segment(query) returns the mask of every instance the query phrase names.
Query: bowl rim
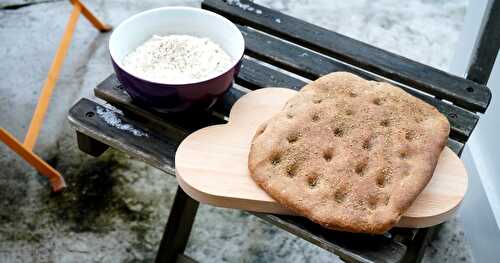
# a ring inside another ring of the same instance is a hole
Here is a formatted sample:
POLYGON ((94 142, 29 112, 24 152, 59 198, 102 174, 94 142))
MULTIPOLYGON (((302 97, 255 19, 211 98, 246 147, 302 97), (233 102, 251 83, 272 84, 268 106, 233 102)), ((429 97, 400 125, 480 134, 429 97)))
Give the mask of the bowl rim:
POLYGON ((154 84, 176 86, 192 85, 212 80, 226 74, 230 71, 234 69, 241 61, 244 55, 245 47, 245 40, 241 32, 235 24, 231 21, 223 16, 211 11, 206 10, 199 8, 183 6, 169 6, 165 7, 162 7, 150 9, 133 15, 122 22, 115 28, 110 36, 108 43, 108 51, 113 62, 119 68, 126 73, 140 80, 154 84), (114 58, 113 53, 111 47, 111 41, 116 31, 121 27, 126 24, 131 22, 139 17, 147 15, 151 13, 166 10, 188 10, 203 13, 210 16, 215 17, 222 20, 232 27, 238 32, 238 36, 241 40, 242 45, 240 47, 241 55, 238 59, 234 59, 233 63, 222 73, 216 73, 209 76, 203 79, 191 82, 177 82, 179 83, 171 82, 170 83, 164 82, 160 82, 144 78, 133 73, 129 71, 123 66, 121 62, 114 58))

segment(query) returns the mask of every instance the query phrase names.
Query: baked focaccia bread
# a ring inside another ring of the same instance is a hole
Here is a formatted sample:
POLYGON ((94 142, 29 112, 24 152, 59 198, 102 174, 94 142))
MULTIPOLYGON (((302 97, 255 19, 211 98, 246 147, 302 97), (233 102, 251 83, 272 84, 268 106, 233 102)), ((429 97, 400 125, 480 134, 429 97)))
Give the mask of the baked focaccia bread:
POLYGON ((289 100, 281 111, 259 127, 253 139, 248 161, 250 174, 257 184, 279 203, 301 215, 327 228, 352 232, 383 233, 395 225, 430 180, 441 152, 446 144, 450 128, 447 119, 433 107, 390 84, 365 80, 351 73, 339 72, 324 76, 307 85, 295 96, 289 100))

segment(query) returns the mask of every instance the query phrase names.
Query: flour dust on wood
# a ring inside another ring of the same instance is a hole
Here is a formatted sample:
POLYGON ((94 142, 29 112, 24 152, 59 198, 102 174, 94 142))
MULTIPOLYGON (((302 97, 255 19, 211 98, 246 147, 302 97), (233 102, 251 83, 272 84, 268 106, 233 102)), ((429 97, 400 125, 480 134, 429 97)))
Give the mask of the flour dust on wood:
POLYGON ((222 74, 231 64, 231 57, 217 44, 207 38, 202 38, 186 35, 174 35, 160 36, 154 35, 153 37, 138 47, 124 58, 123 63, 124 67, 133 74, 151 81, 166 83, 187 83, 200 81, 217 74, 222 74))
POLYGON ((96 111, 98 116, 104 120, 107 124, 114 127, 128 132, 136 136, 141 137, 148 137, 149 135, 145 132, 132 126, 131 124, 123 123, 121 119, 119 118, 114 110, 98 106, 96 106, 96 111))

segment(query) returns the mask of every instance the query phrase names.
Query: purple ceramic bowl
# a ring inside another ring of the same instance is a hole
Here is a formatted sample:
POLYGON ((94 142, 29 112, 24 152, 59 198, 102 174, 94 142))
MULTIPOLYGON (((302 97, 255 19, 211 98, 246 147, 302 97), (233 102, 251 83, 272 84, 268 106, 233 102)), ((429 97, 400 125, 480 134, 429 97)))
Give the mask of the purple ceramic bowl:
POLYGON ((113 30, 109 43, 109 49, 113 66, 118 78, 132 98, 141 105, 152 108, 161 112, 180 112, 188 110, 206 109, 213 105, 219 97, 225 93, 232 85, 233 81, 239 70, 244 51, 244 40, 242 34, 232 22, 221 16, 212 12, 196 8, 184 7, 164 7, 143 12, 135 15, 126 20, 113 30), (149 80, 131 73, 122 63, 125 56, 154 35, 166 36, 171 34, 180 34, 201 37, 207 37, 222 47, 232 59, 231 65, 221 74, 217 74, 196 82, 184 83, 162 83, 149 80))

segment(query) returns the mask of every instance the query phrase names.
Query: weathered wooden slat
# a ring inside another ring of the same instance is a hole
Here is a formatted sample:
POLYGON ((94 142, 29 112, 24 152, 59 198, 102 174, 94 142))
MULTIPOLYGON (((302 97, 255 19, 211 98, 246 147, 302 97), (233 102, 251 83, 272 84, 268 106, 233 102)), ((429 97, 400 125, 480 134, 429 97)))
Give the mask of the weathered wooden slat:
POLYGON ((448 147, 453 151, 459 156, 461 156, 464 146, 464 144, 460 142, 450 138, 448 138, 448 147))
POLYGON ((269 214, 253 213, 258 217, 287 231, 319 246, 329 251, 332 247, 331 243, 336 247, 335 251, 330 251, 341 257, 344 261, 351 262, 400 262, 405 254, 406 246, 400 243, 383 236, 377 236, 360 234, 356 234, 327 230, 312 222, 304 218, 289 216, 275 215, 269 214), (348 250, 342 248, 349 246, 348 250))
POLYGON ((246 59, 244 59, 241 66, 241 69, 236 79, 236 83, 249 89, 254 90, 266 87, 284 87, 293 89, 298 91, 307 83, 291 76, 265 66, 253 61, 246 59))
MULTIPOLYGON (((98 84, 94 92, 96 96, 105 100, 109 97, 121 97, 126 98, 126 100, 117 102, 124 104, 123 106, 130 104, 132 100, 125 90, 121 83, 119 81, 115 74, 110 74, 105 80, 98 84)), ((214 119, 210 116, 199 116, 198 112, 195 121, 185 120, 186 116, 181 114, 174 114, 172 115, 159 113, 155 112, 158 118, 167 118, 170 122, 173 119, 178 119, 182 120, 178 124, 193 131, 202 127, 209 125, 214 119)), ((230 110, 230 108, 241 96, 245 94, 243 91, 233 88, 231 88, 223 97, 219 99, 214 108, 220 111, 226 110, 230 110)), ((142 110, 146 110, 144 107, 142 110)))
POLYGON ((480 36, 479 40, 475 43, 474 52, 472 56, 472 60, 467 73, 467 79, 486 85, 488 81, 494 65, 497 56, 499 51, 500 45, 500 1, 492 1, 488 11, 486 14, 486 18, 483 26, 478 34, 480 36))
POLYGON ((77 131, 76 133, 77 137, 77 143, 80 150, 92 156, 97 157, 99 156, 106 151, 109 147, 108 145, 98 142, 85 135, 82 133, 77 131))
POLYGON ((176 263, 196 263, 197 261, 188 256, 184 254, 180 254, 177 256, 176 263))
MULTIPOLYGON (((180 141, 171 139, 146 130, 147 136, 138 137, 126 131, 111 127, 103 118, 99 117, 96 111, 96 107, 105 107, 90 100, 83 98, 70 109, 68 117, 70 123, 75 130, 114 148, 122 151, 130 155, 146 162, 170 174, 175 175, 173 168, 175 152, 180 141)), ((116 116, 124 123, 130 124, 142 128, 143 126, 132 119, 117 113, 116 116)))
MULTIPOLYGON (((126 131, 111 127, 102 119, 97 116, 87 117, 89 112, 94 112, 99 105, 87 99, 82 99, 70 109, 68 118, 72 126, 78 131, 116 149, 124 152, 174 176, 175 174, 173 162, 176 148, 180 142, 178 139, 169 137, 154 130, 147 130, 148 137, 137 137, 126 131)), ((260 217, 281 227, 321 247, 348 259, 352 259, 358 262, 398 262, 404 254, 406 247, 402 244, 384 236, 354 235, 327 230, 303 218, 259 214, 260 217)), ((143 128, 139 123, 127 116, 117 115, 123 123, 128 123, 143 128)), ((135 113, 145 118, 154 120, 153 113, 146 111, 137 111, 135 113)), ((132 110, 140 108, 132 105, 124 110, 132 110)))
POLYGON ((326 56, 294 44, 261 32, 246 26, 237 25, 241 32, 245 40, 245 54, 304 77, 313 80, 321 76, 332 72, 343 71, 351 72, 366 78, 370 78, 370 75, 361 70, 357 69, 351 65, 345 64, 326 56))
MULTIPOLYGON (((238 76, 236 81, 242 85, 252 90, 258 89, 263 87, 267 87, 274 86, 274 83, 281 83, 281 86, 294 89, 297 89, 296 86, 303 86, 298 84, 300 80, 292 81, 290 80, 290 76, 272 69, 263 65, 251 61, 247 61, 243 66, 238 76), (287 84, 293 85, 288 87, 287 84)), ((448 146, 456 153, 460 155, 463 148, 463 143, 460 142, 453 138, 448 138, 448 146)), ((439 110, 443 110, 441 109, 438 107, 439 110)))
MULTIPOLYGON (((127 117, 140 121, 142 125, 148 128, 177 139, 179 142, 188 135, 193 132, 206 126, 224 123, 225 121, 211 112, 206 113, 186 114, 176 114, 172 115, 159 113, 153 110, 134 104, 131 97, 123 89, 115 74, 112 74, 102 82, 94 89, 94 93, 98 98, 102 99, 126 113, 127 117)), ((239 98, 245 94, 243 91, 231 88, 215 106, 215 112, 221 114, 229 112, 232 106, 239 98)))
POLYGON ((431 94, 450 101, 469 110, 474 111, 484 112, 488 106, 491 96, 489 89, 485 86, 447 73, 437 69, 417 62, 326 29, 245 0, 240 0, 243 4, 251 6, 254 10, 259 9, 259 13, 246 10, 219 0, 203 0, 202 8, 216 12, 240 24, 244 24, 265 32, 269 33, 345 62, 431 94))
MULTIPOLYGON (((147 127, 181 140, 191 132, 206 126, 225 122, 218 117, 213 115, 195 116, 188 117, 180 116, 159 115, 158 113, 135 105, 130 97, 122 88, 114 73, 107 78, 107 79, 97 86, 94 92, 97 97, 102 99, 114 106, 129 113, 129 117, 134 117, 140 120, 141 124, 147 127), (149 116, 148 118, 140 117, 145 115, 149 116)), ((290 88, 298 90, 305 83, 288 75, 259 64, 248 60, 244 60, 236 82, 241 85, 253 90, 265 87, 277 86, 290 88)), ((229 91, 215 107, 215 112, 224 116, 228 116, 231 107, 245 92, 232 88, 229 91)), ((447 145, 456 153, 460 155, 463 148, 463 143, 450 138, 447 145)))
MULTIPOLYGON (((333 59, 321 55, 285 41, 270 36, 244 26, 239 27, 244 36, 247 54, 260 60, 270 63, 307 78, 314 79, 332 72, 339 71, 347 71, 358 75, 366 79, 373 80, 383 81, 383 79, 373 74, 361 70, 349 65, 343 64, 333 59)), ((451 125, 451 132, 450 137, 463 142, 467 141, 478 120, 478 115, 455 106, 403 86, 399 86, 408 92, 434 106, 444 114, 448 119, 451 125)))

